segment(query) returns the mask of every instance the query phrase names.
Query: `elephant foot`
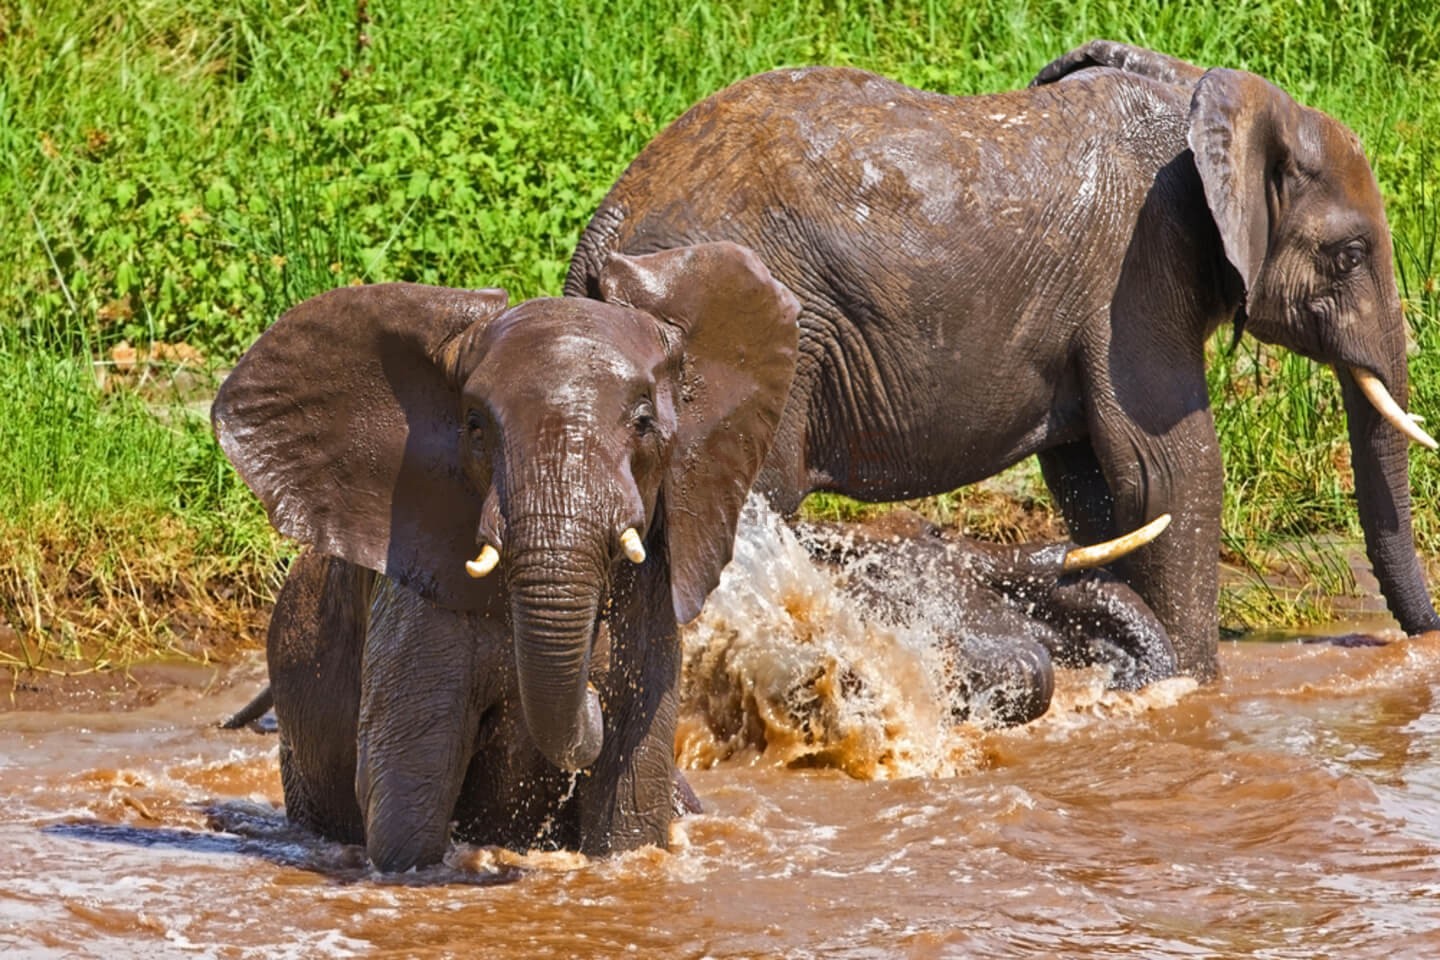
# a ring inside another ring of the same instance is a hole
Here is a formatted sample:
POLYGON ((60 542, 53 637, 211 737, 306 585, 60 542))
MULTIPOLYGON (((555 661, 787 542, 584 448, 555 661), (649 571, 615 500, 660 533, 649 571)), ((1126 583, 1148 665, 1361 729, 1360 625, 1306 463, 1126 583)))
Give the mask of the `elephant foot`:
POLYGON ((951 716, 957 721, 968 720, 987 726, 1017 726, 1037 719, 1048 710, 1054 691, 1054 672, 1050 654, 1043 644, 1023 638, 1009 637, 968 636, 954 641, 949 651, 950 661, 945 688, 950 701, 951 716))

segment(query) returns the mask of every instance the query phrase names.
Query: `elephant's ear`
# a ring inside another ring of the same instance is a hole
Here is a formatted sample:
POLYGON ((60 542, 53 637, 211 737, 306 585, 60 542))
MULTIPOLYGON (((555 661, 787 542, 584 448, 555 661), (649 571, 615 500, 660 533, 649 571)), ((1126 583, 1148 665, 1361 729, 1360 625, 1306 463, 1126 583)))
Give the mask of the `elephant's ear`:
POLYGON ((1219 230, 1226 256, 1242 278, 1247 292, 1255 289, 1283 203, 1287 182, 1294 182, 1301 108, 1286 93, 1256 75, 1217 67, 1206 72, 1197 83, 1191 106, 1188 138, 1208 206, 1219 230))
POLYGON ((274 527, 323 552, 389 575, 433 599, 461 607, 478 605, 483 600, 462 567, 473 548, 482 495, 467 487, 459 459, 459 391, 451 370, 467 330, 478 330, 506 308, 507 293, 497 289, 466 291, 407 284, 339 288, 306 301, 284 314, 245 354, 222 385, 212 407, 212 424, 223 450, 264 505, 274 527))
POLYGON ((677 436, 664 489, 665 515, 675 613, 681 623, 694 619, 731 556, 738 517, 750 487, 768 452, 796 369, 799 301, 771 275, 752 250, 730 243, 710 243, 636 257, 612 255, 600 274, 601 297, 648 312, 679 330, 683 353, 677 394, 677 436))

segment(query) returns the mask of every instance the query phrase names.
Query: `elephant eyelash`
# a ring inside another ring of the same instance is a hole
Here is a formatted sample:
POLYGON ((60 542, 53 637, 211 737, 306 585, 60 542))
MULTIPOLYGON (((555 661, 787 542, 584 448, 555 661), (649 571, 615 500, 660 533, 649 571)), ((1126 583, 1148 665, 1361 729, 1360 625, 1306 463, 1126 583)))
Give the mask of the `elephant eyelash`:
POLYGON ((637 405, 631 415, 631 424, 636 433, 643 435, 651 433, 656 429, 657 423, 654 408, 649 400, 645 400, 637 405))
POLYGON ((1363 241, 1356 240, 1343 245, 1332 254, 1332 261, 1337 271, 1341 274, 1347 274, 1353 271, 1365 262, 1369 251, 1363 241))

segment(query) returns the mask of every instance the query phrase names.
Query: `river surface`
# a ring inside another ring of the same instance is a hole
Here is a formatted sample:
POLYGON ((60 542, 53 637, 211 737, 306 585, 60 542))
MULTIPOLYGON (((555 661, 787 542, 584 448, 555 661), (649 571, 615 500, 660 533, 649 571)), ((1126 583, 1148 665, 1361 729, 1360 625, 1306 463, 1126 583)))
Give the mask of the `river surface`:
POLYGON ((843 594, 789 553, 795 544, 771 532, 743 540, 716 602, 687 634, 687 684, 711 691, 689 705, 676 751, 707 811, 675 823, 670 851, 646 849, 606 860, 457 846, 443 867, 390 879, 371 874, 360 850, 292 834, 284 824, 274 736, 214 727, 264 676, 258 661, 235 669, 252 678, 217 695, 180 683, 151 705, 129 713, 0 713, 0 957, 787 957, 800 958, 1085 957, 1436 958, 1440 942, 1440 634, 1371 647, 1294 641, 1221 643, 1222 679, 1205 687, 1174 679, 1132 694, 1106 690, 1101 669, 1062 670, 1051 711, 1029 726, 1001 731, 949 720, 925 638, 859 625, 843 594))

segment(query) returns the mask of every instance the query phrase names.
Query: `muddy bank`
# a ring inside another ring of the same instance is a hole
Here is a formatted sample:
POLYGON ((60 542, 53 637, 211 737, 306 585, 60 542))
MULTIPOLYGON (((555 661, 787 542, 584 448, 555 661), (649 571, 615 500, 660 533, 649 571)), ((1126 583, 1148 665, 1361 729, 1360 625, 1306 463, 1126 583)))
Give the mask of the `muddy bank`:
POLYGON ((75 659, 66 659, 33 642, 26 642, 13 627, 0 622, 0 713, 15 711, 65 711, 69 712, 130 711, 153 704, 172 689, 221 692, 238 683, 264 682, 263 654, 265 629, 271 608, 266 604, 233 608, 221 616, 172 604, 166 610, 151 612, 151 617, 164 613, 175 632, 158 655, 128 663, 110 664, 85 659, 84 646, 77 647, 75 659))
MULTIPOLYGON (((0 712, 19 710, 133 710, 153 703, 168 688, 226 690, 243 672, 224 668, 263 661, 264 636, 279 570, 260 576, 219 581, 177 571, 107 599, 77 586, 73 571, 49 602, 58 613, 38 638, 15 629, 0 604, 0 712), (128 661, 105 658, 111 633, 136 633, 143 625, 162 638, 149 654, 128 661)), ((1341 591, 1323 594, 1303 561, 1318 548, 1278 546, 1248 559, 1263 562, 1264 575, 1231 552, 1221 558, 1222 610, 1241 597, 1240 608, 1258 613, 1304 604, 1307 614, 1317 622, 1345 620, 1358 632, 1383 633, 1393 628, 1360 543, 1322 543, 1335 556, 1327 587, 1341 591)), ((934 498, 893 507, 852 504, 846 521, 872 537, 885 537, 897 528, 896 516, 911 511, 941 526, 949 535, 960 532, 998 542, 1063 540, 1064 525, 1031 489, 1037 481, 1011 473, 951 497, 934 498)), ((1226 628, 1224 638, 1235 639, 1254 633, 1277 638, 1302 632, 1293 622, 1266 628, 1226 628)), ((1433 580, 1437 572, 1433 559, 1428 565, 1433 580)), ((263 665, 256 674, 263 684, 263 665)))

